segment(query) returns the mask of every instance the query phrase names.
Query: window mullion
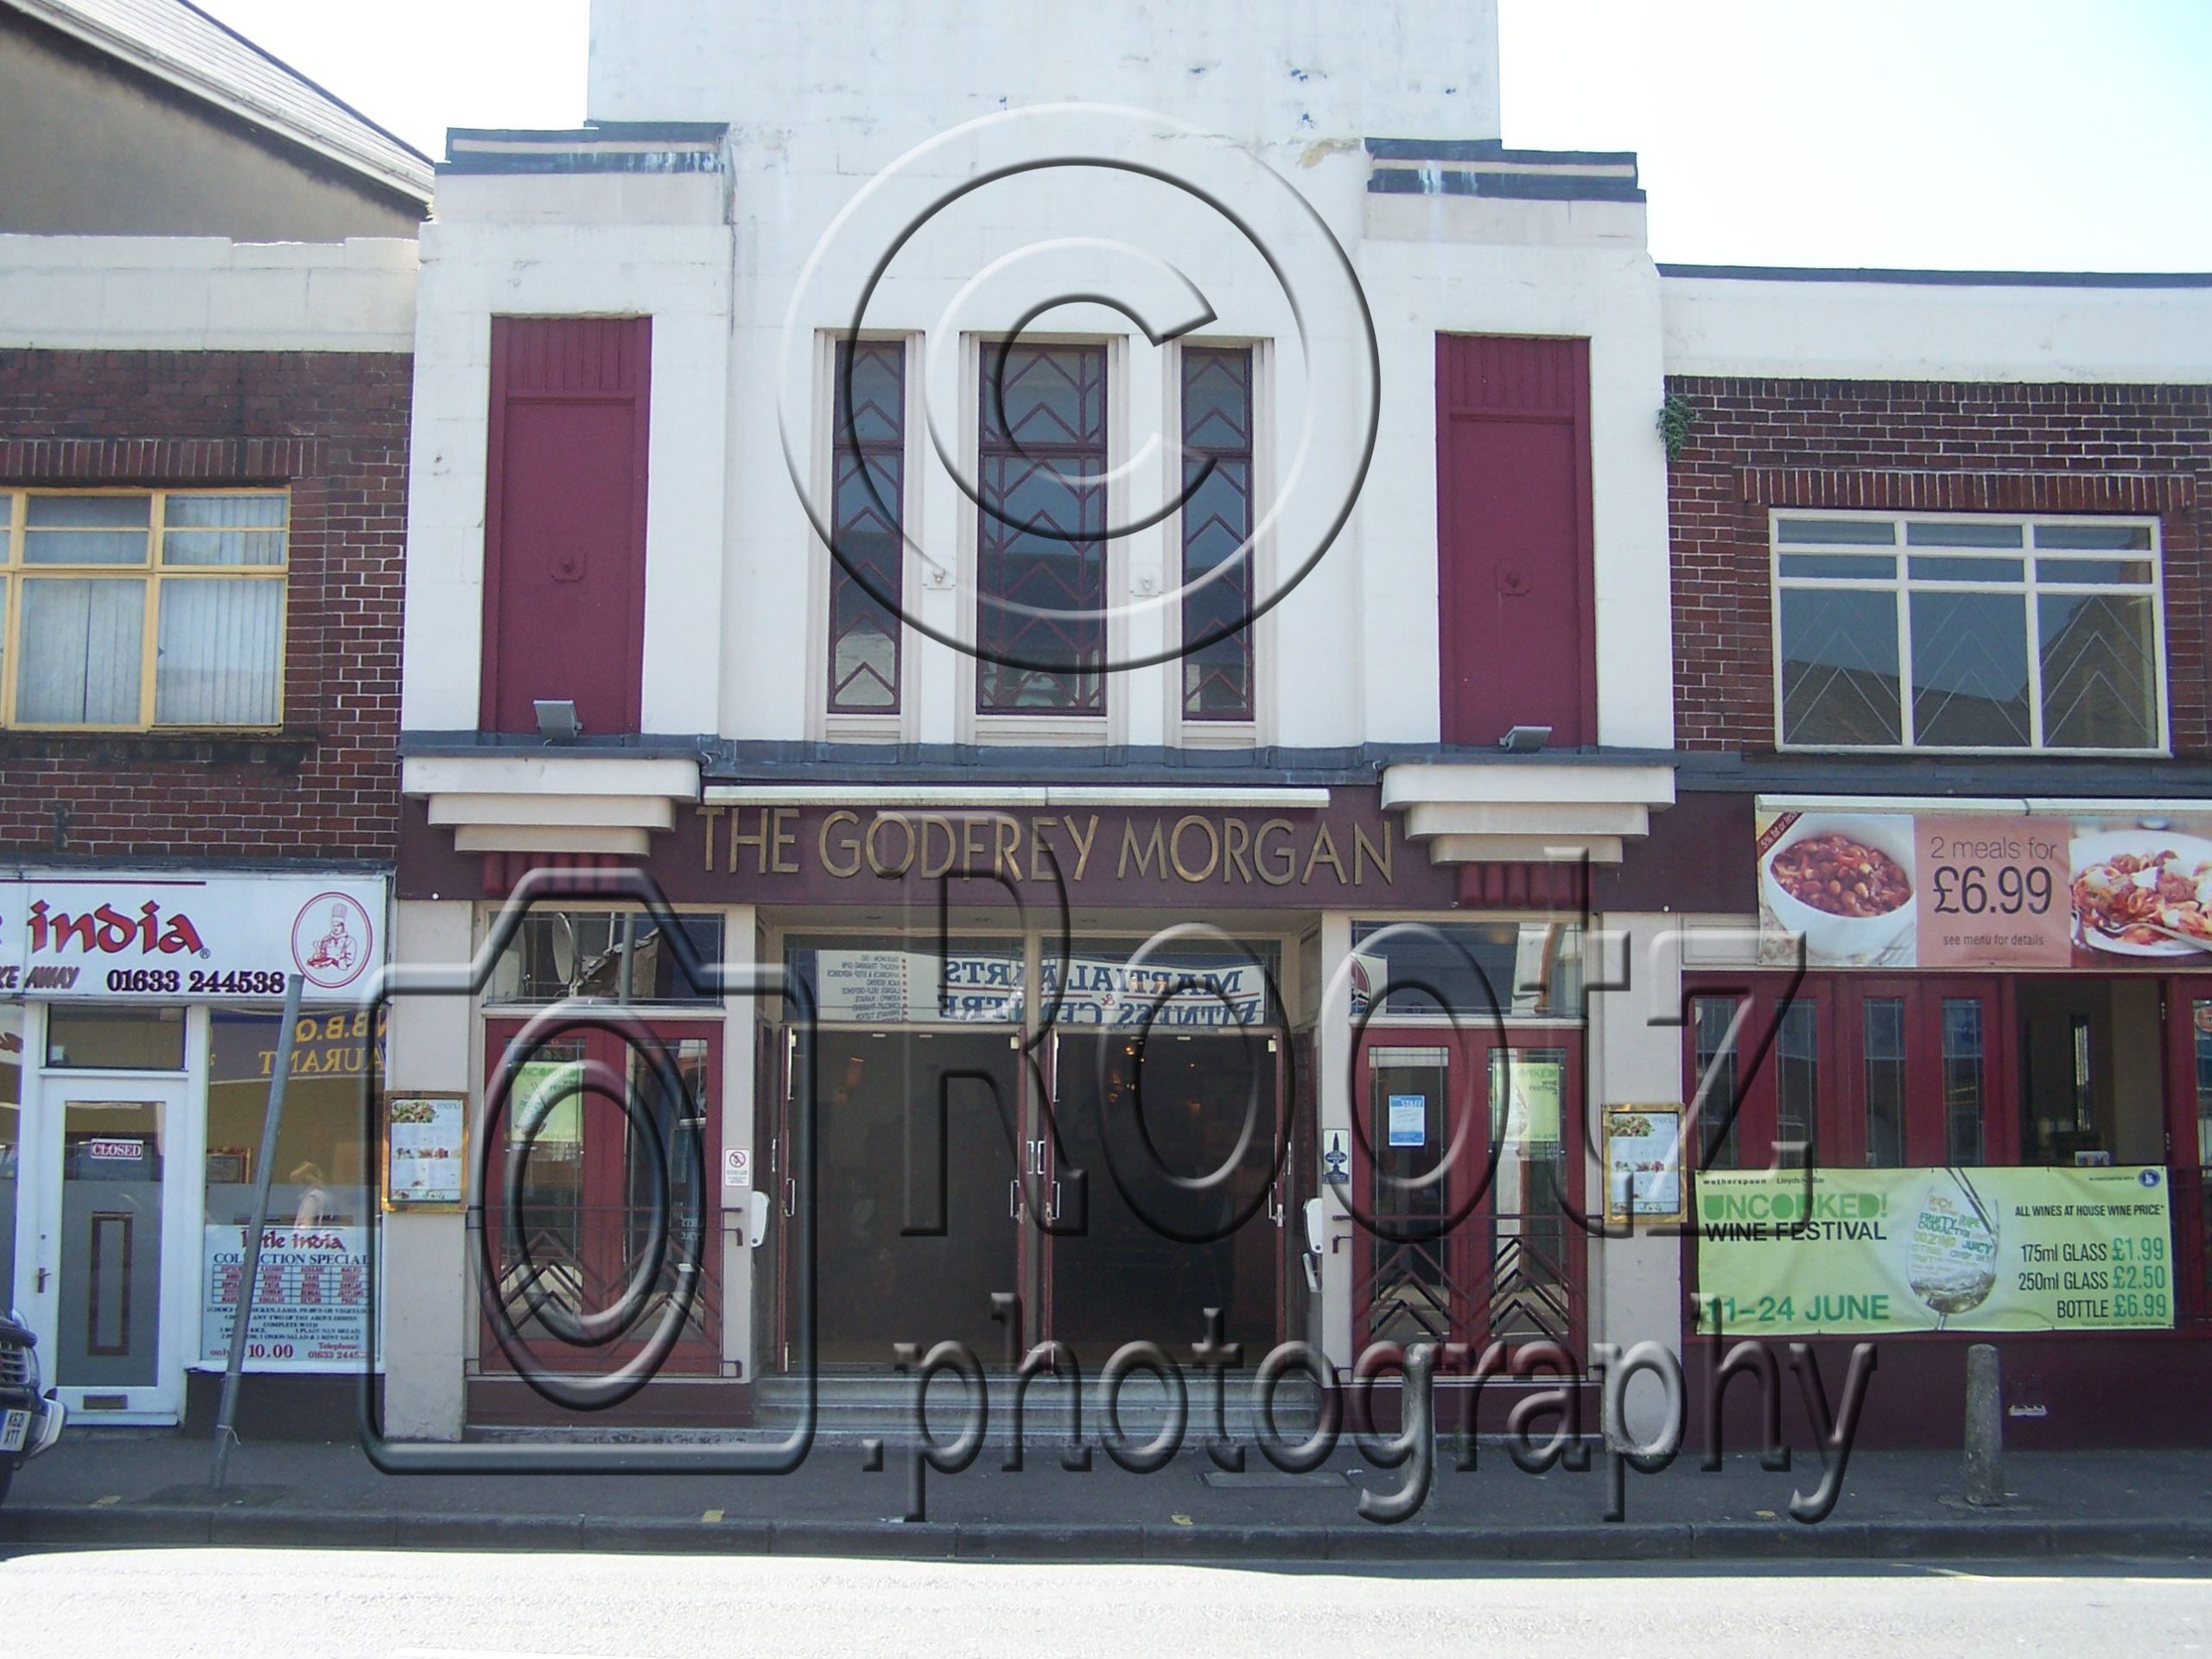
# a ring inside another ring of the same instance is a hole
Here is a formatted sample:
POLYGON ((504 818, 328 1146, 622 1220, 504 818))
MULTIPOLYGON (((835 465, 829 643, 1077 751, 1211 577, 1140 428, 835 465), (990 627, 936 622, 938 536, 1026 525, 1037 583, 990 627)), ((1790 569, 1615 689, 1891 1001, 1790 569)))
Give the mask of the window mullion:
MULTIPOLYGON (((1913 671, 1913 638, 1911 629, 1911 583, 1902 576, 1893 585, 1893 599, 1897 612, 1899 645, 1898 661, 1901 741, 1907 749, 1916 746, 1916 680, 1913 671)), ((1903 556, 1898 563, 1901 572, 1906 566, 1903 556)))
POLYGON ((2032 579, 2025 584, 2025 602, 2024 606, 2024 626, 2026 630, 2026 662, 2030 705, 2031 747, 2040 753, 2045 747, 2045 728, 2040 656, 2041 624, 2040 620, 2041 588, 2032 579))

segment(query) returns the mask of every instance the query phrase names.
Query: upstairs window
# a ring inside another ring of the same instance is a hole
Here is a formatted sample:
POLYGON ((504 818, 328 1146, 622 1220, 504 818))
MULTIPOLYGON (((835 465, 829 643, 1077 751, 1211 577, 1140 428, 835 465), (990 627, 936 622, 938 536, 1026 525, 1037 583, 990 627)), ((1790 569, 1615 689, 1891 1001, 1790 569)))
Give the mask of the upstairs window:
POLYGON ((32 492, 0 494, 8 518, 4 559, 0 561, 0 705, 6 724, 18 728, 124 731, 157 728, 276 728, 281 724, 285 589, 288 569, 288 497, 282 492, 32 492))
POLYGON ((1183 562, 1183 715, 1187 721, 1249 721, 1254 716, 1254 657, 1250 626, 1254 575, 1249 541, 1253 531, 1253 353, 1249 349, 1192 348, 1182 353, 1182 435, 1185 502, 1181 513, 1183 562))
POLYGON ((1107 633, 1106 475, 1108 466, 1106 353, 1103 346, 1009 345, 985 342, 979 386, 977 709, 983 715, 1103 715, 1107 633))
POLYGON ((832 449, 834 535, 830 583, 828 709, 832 714, 895 715, 900 702, 900 605, 904 560, 905 349, 904 341, 840 341, 836 352, 832 449))
POLYGON ((2148 520, 1779 515, 1773 521, 1781 742, 1787 747, 2158 753, 2165 744, 2158 526, 2148 520))

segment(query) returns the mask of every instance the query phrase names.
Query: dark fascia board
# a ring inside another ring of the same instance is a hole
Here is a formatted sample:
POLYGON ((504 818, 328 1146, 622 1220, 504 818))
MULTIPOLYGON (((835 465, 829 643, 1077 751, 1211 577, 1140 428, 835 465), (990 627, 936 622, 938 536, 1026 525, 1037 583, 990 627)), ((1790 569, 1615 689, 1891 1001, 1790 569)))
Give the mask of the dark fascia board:
POLYGON ((454 143, 540 143, 550 147, 561 145, 581 146, 598 142, 695 143, 719 143, 728 134, 728 124, 705 122, 609 122, 588 124, 580 128, 563 130, 450 128, 447 133, 448 154, 454 143))
POLYGON ((1438 194, 1520 200, 1597 200, 1643 203, 1647 196, 1633 180, 1589 175, 1478 173, 1454 170, 1430 171, 1405 168, 1377 169, 1370 175, 1370 194, 1438 194))
POLYGON ((1940 286, 2155 289, 2191 289, 2212 287, 2212 273, 2075 272, 1916 270, 1881 268, 1809 268, 1661 264, 1656 267, 1662 277, 1691 279, 1872 283, 1940 286))
POLYGON ((601 151, 585 150, 495 151, 475 153, 438 162, 434 171, 440 176, 492 175, 561 175, 645 173, 662 175, 719 173, 722 167, 718 151, 698 149, 628 150, 601 151))
POLYGON ((1530 166, 1595 165, 1635 167, 1638 162, 1637 151, 1546 150, 1504 148, 1502 140, 1428 140, 1367 137, 1362 141, 1369 154, 1378 160, 1454 162, 1493 161, 1530 166))
POLYGON ((2140 760, 2025 758, 1745 754, 1688 751, 1675 757, 1677 787, 1683 792, 1866 795, 1872 797, 1919 797, 2078 798, 2212 798, 2212 764, 2151 758, 2140 760))

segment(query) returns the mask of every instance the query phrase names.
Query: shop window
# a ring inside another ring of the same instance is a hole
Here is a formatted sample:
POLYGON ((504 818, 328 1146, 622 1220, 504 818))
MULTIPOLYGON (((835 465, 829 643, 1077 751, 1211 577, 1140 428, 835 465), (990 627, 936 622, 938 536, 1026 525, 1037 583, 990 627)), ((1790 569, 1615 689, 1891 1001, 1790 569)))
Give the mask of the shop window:
POLYGON ((1251 629, 1254 430, 1254 355, 1250 349, 1192 348, 1182 352, 1181 418, 1185 501, 1181 512, 1183 715, 1185 720, 1243 721, 1254 718, 1254 656, 1251 629))
POLYGON ((1580 927, 1563 921, 1467 923, 1360 923, 1354 928, 1352 1012, 1357 1018, 1374 995, 1382 995, 1380 1015, 1470 1014, 1488 1017, 1579 1020, 1583 1012, 1580 927))
POLYGON ((1703 1168, 1804 1167, 1820 1157, 1819 1113, 1826 1000, 1815 995, 1784 1003, 1773 993, 1744 996, 1731 993, 1693 995, 1689 1007, 1689 1051, 1694 1071, 1687 1086, 1693 1103, 1703 1168))
POLYGON ((181 1008, 91 1008, 54 1006, 48 1008, 45 1063, 49 1069, 156 1071, 175 1071, 184 1068, 185 1023, 181 1008))
POLYGON ((954 938, 941 956, 933 942, 905 944, 865 936, 801 936, 786 941, 786 966, 794 979, 810 988, 817 1020, 825 1024, 1010 1023, 1020 1020, 1025 960, 1021 940, 1000 937, 954 938))
POLYGON ((111 730, 228 728, 270 728, 281 726, 289 499, 283 492, 0 493, 0 723, 25 728, 111 730))
POLYGON ((2152 521, 1843 516, 1816 518, 1783 513, 1773 519, 1780 740, 1787 747, 2156 752, 2165 744, 2158 532, 2152 521))
POLYGON ((1106 651, 1108 425, 1105 349, 1098 346, 1027 346, 987 342, 982 353, 979 392, 977 709, 982 715, 1103 715, 1106 651))
MULTIPOLYGON (((505 1004, 532 1004, 580 1000, 628 1004, 720 1004, 719 992, 691 983, 662 937, 659 921, 642 912, 534 910, 527 914, 493 970, 487 1001, 505 1004)), ((722 962, 723 923, 719 916, 686 915, 677 918, 700 966, 711 969, 722 962)))
POLYGON ((832 437, 832 556, 830 573, 828 706, 831 714, 895 714, 899 709, 904 504, 906 349, 904 341, 839 341, 835 351, 832 437))
MULTIPOLYGON (((276 1153, 271 1168, 270 1222, 300 1228, 366 1226, 375 1211, 365 1137, 365 1103, 380 1071, 383 1024, 365 1010, 302 1014, 298 1018, 276 1153)), ((251 1222, 269 1096, 283 1033, 282 1017, 217 1010, 212 1016, 206 1147, 207 1224, 211 1228, 242 1228, 251 1222)))

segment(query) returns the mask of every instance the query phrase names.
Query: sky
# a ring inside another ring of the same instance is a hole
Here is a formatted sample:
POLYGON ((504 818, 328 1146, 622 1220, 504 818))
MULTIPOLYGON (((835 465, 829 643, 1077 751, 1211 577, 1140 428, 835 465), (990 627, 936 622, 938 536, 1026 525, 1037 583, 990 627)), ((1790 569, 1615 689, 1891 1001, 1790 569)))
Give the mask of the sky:
MULTIPOLYGON (((1673 263, 2089 270, 2212 270, 2212 0, 1500 0, 1504 138, 1517 147, 1636 149, 1650 201, 1651 251, 1673 263)), ((584 118, 588 0, 198 0, 200 5, 428 153, 440 156, 447 126, 563 127, 584 118)))

